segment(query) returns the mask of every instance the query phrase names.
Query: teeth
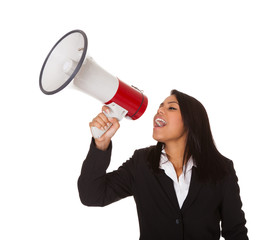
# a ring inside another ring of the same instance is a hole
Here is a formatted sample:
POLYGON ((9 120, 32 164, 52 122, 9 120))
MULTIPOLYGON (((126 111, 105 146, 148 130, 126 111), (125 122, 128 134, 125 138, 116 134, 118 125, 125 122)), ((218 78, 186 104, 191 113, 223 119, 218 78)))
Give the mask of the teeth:
POLYGON ((158 117, 155 121, 158 126, 161 127, 165 126, 167 124, 165 120, 159 118, 158 117))

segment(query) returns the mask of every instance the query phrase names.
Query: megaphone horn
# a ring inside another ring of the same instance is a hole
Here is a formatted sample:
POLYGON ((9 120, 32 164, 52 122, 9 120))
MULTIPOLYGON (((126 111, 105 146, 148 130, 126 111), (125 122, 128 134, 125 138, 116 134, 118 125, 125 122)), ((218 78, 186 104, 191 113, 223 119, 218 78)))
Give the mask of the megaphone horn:
MULTIPOLYGON (((41 69, 39 80, 39 85, 42 92, 48 95, 57 93, 66 87, 73 79, 73 84, 80 90, 99 100, 110 108, 110 114, 106 117, 116 117, 119 121, 124 117, 135 120, 142 116, 147 107, 148 101, 147 97, 140 90, 135 87, 128 85, 116 77, 110 74, 95 62, 91 56, 86 56, 88 47, 88 42, 86 34, 80 30, 73 30, 62 37, 53 47, 46 58, 41 69)), ((92 133, 95 138, 98 138, 108 130, 103 131, 97 128, 92 128, 92 133)))

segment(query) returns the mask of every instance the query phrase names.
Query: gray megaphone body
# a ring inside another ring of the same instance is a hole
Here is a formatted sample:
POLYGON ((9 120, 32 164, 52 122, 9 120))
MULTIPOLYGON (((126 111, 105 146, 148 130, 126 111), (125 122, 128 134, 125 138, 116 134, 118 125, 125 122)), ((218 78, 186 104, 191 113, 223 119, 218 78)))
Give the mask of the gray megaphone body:
MULTIPOLYGON (((116 117, 119 121, 124 117, 134 120, 139 119, 145 111, 147 107, 148 101, 147 97, 143 93, 143 92, 132 86, 126 84, 116 77, 107 72, 94 61, 92 57, 87 56, 88 42, 86 34, 80 30, 73 30, 62 37, 53 47, 46 58, 41 69, 39 80, 39 85, 42 92, 48 95, 57 93, 63 89, 73 81, 74 86, 105 104, 110 108, 110 114, 105 114, 109 117, 116 117)), ((93 127, 91 130, 94 138, 98 138, 104 134, 108 130, 103 130, 93 127)))

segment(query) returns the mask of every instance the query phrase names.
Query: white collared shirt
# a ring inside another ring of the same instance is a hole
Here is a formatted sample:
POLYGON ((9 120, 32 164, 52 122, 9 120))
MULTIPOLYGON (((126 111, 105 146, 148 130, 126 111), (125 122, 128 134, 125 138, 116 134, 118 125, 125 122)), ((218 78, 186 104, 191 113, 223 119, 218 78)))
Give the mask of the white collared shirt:
POLYGON ((178 201, 180 209, 181 208, 185 199, 186 199, 189 189, 191 179, 192 171, 192 167, 195 166, 192 157, 191 157, 187 163, 187 167, 186 165, 183 166, 183 170, 181 175, 180 175, 178 180, 177 175, 172 163, 168 160, 165 150, 163 148, 161 155, 159 168, 164 170, 166 175, 172 179, 173 180, 174 188, 178 201), (186 168, 186 172, 185 174, 185 170, 186 168))

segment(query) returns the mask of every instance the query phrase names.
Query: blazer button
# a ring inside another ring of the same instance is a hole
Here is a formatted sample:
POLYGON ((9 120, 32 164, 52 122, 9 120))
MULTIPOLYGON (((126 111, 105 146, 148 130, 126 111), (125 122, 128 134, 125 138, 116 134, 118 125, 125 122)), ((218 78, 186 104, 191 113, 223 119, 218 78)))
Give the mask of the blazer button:
POLYGON ((176 223, 177 225, 180 224, 180 219, 176 219, 176 223))

